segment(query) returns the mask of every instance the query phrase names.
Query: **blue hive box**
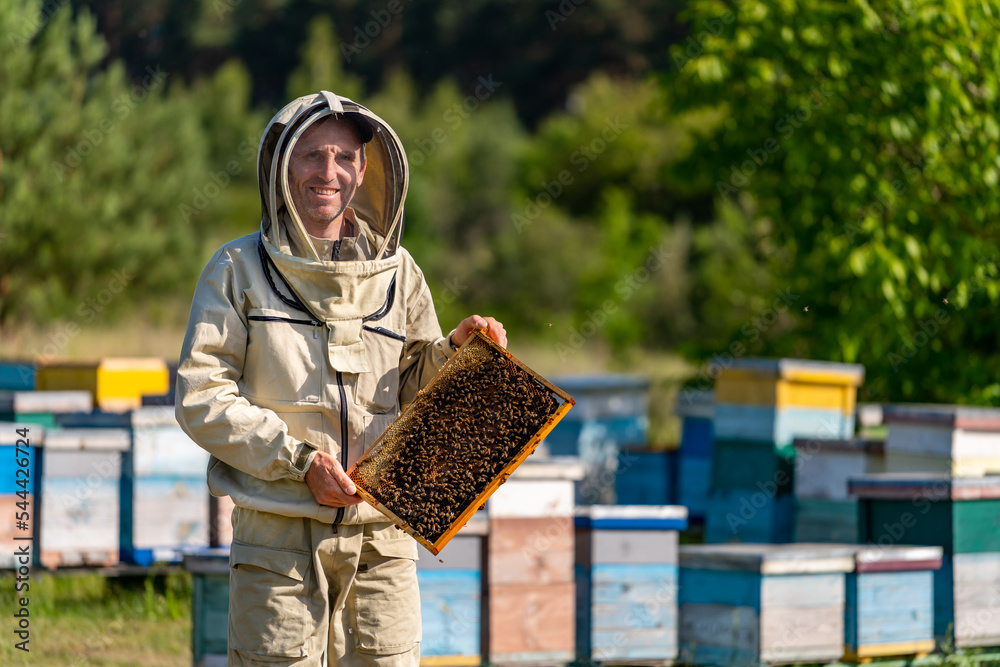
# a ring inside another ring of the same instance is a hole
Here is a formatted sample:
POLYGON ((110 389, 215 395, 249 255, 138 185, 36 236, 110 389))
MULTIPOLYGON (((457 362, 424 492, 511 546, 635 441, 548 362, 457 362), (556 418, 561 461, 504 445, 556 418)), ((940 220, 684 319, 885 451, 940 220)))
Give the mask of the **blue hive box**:
POLYGON ((424 665, 477 665, 481 662, 483 625, 484 585, 483 568, 486 556, 484 541, 489 526, 485 517, 476 517, 471 520, 448 544, 437 557, 423 551, 416 565, 420 592, 423 639, 421 643, 421 660, 424 665))
POLYGON ((711 544, 680 546, 679 632, 680 660, 689 664, 734 667, 767 664, 832 662, 844 654, 845 573, 854 571, 854 547, 840 545, 766 544, 711 544))
POLYGON ((857 546, 855 570, 846 576, 845 658, 851 661, 897 656, 929 654, 935 647, 934 624, 934 574, 942 565, 942 549, 938 547, 882 546, 857 546))
POLYGON ((616 491, 617 503, 621 505, 666 505, 675 504, 677 487, 677 463, 678 457, 676 451, 645 451, 623 450, 620 457, 619 468, 616 478, 616 491))
POLYGON ((577 404, 553 429, 545 438, 542 448, 553 456, 577 456, 585 466, 585 477, 576 489, 576 503, 583 505, 616 503, 615 479, 621 464, 621 449, 627 447, 645 447, 648 443, 649 380, 638 376, 622 375, 602 375, 598 376, 566 376, 553 378, 553 382, 573 396, 577 404))
POLYGON ((677 657, 677 556, 678 532, 687 527, 687 509, 679 506, 590 506, 578 508, 575 519, 576 535, 575 573, 577 596, 577 661, 583 664, 596 663, 625 664, 635 662, 672 660, 677 657))

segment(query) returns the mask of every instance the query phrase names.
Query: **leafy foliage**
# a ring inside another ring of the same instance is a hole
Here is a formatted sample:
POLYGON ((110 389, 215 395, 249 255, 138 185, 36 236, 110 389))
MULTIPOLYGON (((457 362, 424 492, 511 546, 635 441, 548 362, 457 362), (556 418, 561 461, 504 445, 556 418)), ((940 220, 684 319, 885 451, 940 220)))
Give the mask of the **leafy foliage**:
POLYGON ((75 18, 65 4, 47 18, 42 14, 40 1, 0 5, 0 33, 12 41, 0 63, 0 149, 4 155, 0 180, 3 204, 0 208, 0 325, 24 318, 43 320, 61 319, 86 323, 147 297, 174 292, 178 282, 197 270, 199 240, 178 214, 178 205, 198 183, 199 173, 205 173, 205 152, 199 123, 182 94, 167 94, 167 74, 152 68, 135 86, 127 80, 119 62, 101 66, 106 49, 88 13, 75 18))
POLYGON ((746 355, 786 355, 864 363, 868 399, 1000 403, 994 324, 1000 293, 996 189, 1000 176, 998 0, 969 4, 953 0, 758 0, 614 3, 487 2, 314 2, 310 0, 223 0, 127 2, 128 12, 102 0, 77 0, 69 5, 17 2, 0 5, 0 118, 0 328, 16 322, 79 322, 189 294, 209 246, 256 228, 259 212, 253 161, 264 122, 286 99, 323 88, 354 96, 387 120, 404 141, 411 169, 404 242, 427 274, 445 328, 472 312, 497 314, 515 335, 549 344, 561 359, 599 341, 617 351, 646 347, 677 348, 693 359, 718 361, 746 355))
POLYGON ((771 230, 776 281, 802 297, 791 329, 770 338, 768 353, 862 362, 867 368, 866 394, 878 398, 1000 403, 1000 359, 995 354, 995 311, 1000 298, 995 221, 1000 204, 995 195, 1000 166, 997 88, 1000 80, 1000 48, 996 40, 1000 3, 929 0, 827 3, 745 0, 731 5, 713 0, 695 0, 688 9, 692 39, 672 49, 680 73, 663 80, 683 108, 717 107, 727 113, 725 122, 699 145, 686 165, 693 188, 712 185, 720 201, 733 203, 771 230))

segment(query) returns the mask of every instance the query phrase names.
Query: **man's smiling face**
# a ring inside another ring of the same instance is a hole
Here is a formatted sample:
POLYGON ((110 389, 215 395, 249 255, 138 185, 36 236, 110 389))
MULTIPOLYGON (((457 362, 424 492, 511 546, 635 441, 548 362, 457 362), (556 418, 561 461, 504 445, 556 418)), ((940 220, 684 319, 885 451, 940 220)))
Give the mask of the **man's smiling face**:
POLYGON ((289 182, 294 206, 307 230, 313 236, 331 238, 339 231, 343 214, 363 180, 366 165, 361 156, 362 144, 352 123, 331 117, 315 124, 303 133, 292 152, 289 163, 289 182))

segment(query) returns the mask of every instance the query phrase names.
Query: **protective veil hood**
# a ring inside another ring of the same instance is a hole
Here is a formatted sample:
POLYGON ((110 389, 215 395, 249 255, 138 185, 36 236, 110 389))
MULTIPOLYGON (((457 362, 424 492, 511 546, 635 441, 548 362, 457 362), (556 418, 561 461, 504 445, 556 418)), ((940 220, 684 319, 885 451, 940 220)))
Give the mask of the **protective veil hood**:
POLYGON ((261 247, 266 270, 279 274, 274 281, 276 291, 291 291, 307 312, 328 328, 330 362, 337 371, 361 373, 370 370, 361 334, 363 322, 392 305, 399 259, 398 252, 403 225, 403 207, 408 185, 408 166, 402 145, 396 134, 385 122, 362 105, 327 91, 298 98, 278 112, 265 129, 258 152, 258 181, 262 203, 261 247), (302 134, 315 123, 334 114, 357 114, 352 117, 370 125, 373 137, 366 147, 367 166, 364 180, 350 203, 361 231, 371 249, 372 259, 352 261, 332 261, 320 258, 292 203, 288 172, 289 156, 302 134), (307 257, 292 255, 292 238, 306 251, 307 257))

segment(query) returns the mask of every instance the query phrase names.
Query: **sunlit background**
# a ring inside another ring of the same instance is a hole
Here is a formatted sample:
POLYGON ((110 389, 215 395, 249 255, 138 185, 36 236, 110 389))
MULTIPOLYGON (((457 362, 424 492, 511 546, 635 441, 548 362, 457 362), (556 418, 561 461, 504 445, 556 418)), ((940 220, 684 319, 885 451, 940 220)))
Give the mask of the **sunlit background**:
MULTIPOLYGON (((1000 405, 997 307, 1000 303, 1000 199, 995 195, 1000 179, 1000 2, 944 0, 521 1, 501 0, 117 0, 28 2, 0 0, 0 357, 23 360, 138 355, 176 361, 197 276, 218 245, 260 228, 255 153, 266 120, 291 98, 324 89, 351 97, 388 121, 406 146, 410 172, 403 241, 425 273, 445 332, 469 313, 492 314, 505 323, 514 353, 547 374, 618 371, 644 374, 652 380, 651 445, 675 446, 681 433, 671 407, 680 388, 708 389, 720 370, 748 357, 793 357, 864 365, 860 401, 1000 405)), ((136 624, 174 617, 187 582, 169 579, 120 597, 136 624)), ((61 581, 68 609, 84 609, 106 589, 93 581, 61 581)))

